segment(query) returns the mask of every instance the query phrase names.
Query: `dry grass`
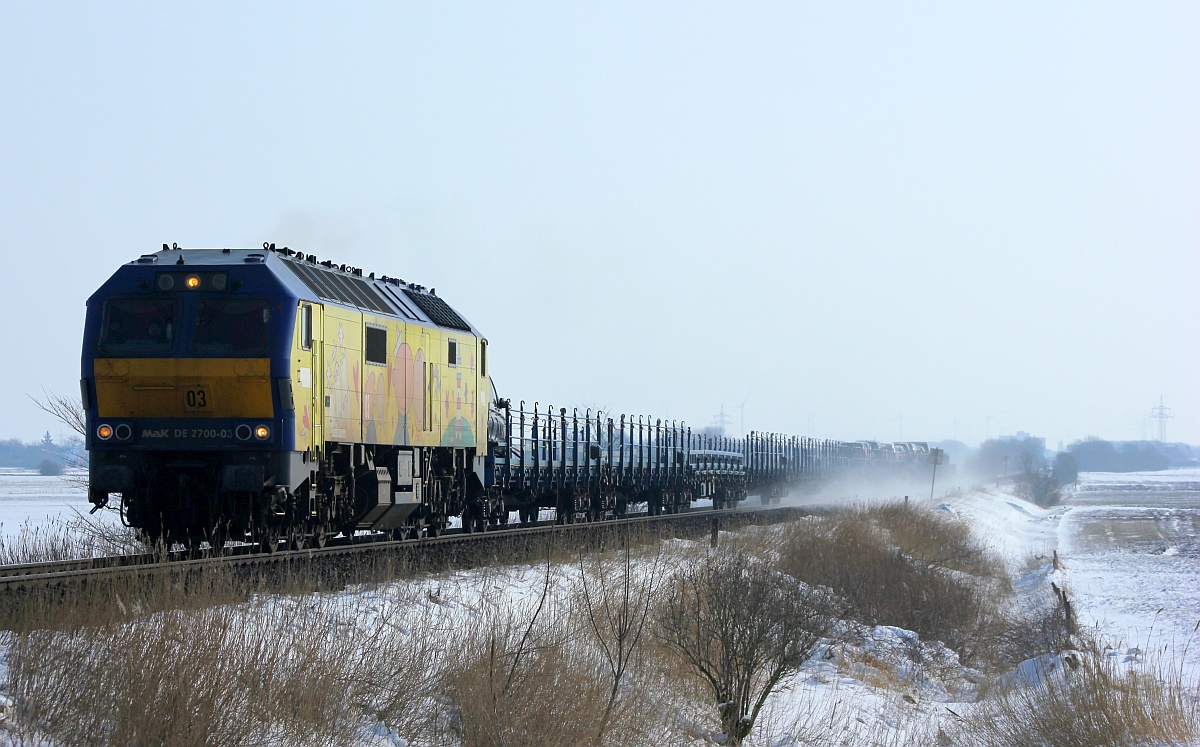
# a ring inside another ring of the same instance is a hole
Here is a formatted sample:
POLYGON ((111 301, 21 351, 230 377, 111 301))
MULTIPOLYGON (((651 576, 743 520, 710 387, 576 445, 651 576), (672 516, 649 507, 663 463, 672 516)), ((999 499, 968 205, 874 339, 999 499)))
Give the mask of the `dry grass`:
POLYGON ((939 567, 985 578, 1006 579, 1005 567, 1002 560, 988 549, 974 534, 969 522, 946 512, 906 502, 891 502, 868 508, 848 511, 846 515, 849 520, 865 520, 886 532, 887 540, 911 560, 927 567, 939 567))
POLYGON ((1030 657, 1070 645, 1062 601, 1047 594, 1043 604, 1017 614, 1012 608, 1013 590, 1004 562, 973 535, 968 523, 948 513, 904 502, 891 503, 851 509, 789 523, 771 531, 744 532, 733 544, 772 561, 780 570, 812 586, 827 586, 845 601, 848 617, 863 624, 896 626, 916 633, 924 640, 939 640, 956 653, 965 665, 1002 670, 1030 657))
POLYGON ((144 552, 145 548, 139 541, 136 531, 118 524, 98 521, 92 517, 76 513, 70 517, 52 517, 39 524, 26 521, 13 536, 0 535, 0 565, 11 565, 79 559, 144 552))
MULTIPOLYGON (((106 745, 191 745, 279 743, 325 747, 352 743, 364 723, 378 721, 417 737, 431 732, 438 712, 429 672, 442 642, 414 600, 312 595, 295 598, 269 597, 238 605, 223 604, 162 611, 109 624, 35 629, 9 635, 7 689, 17 702, 14 744, 106 745)), ((116 598, 111 604, 132 611, 116 598)))
POLYGON ((923 638, 940 640, 967 660, 973 656, 978 645, 978 632, 993 612, 993 585, 975 577, 952 573, 933 565, 915 561, 893 547, 885 530, 872 523, 866 515, 853 515, 842 518, 797 523, 787 531, 778 564, 782 571, 812 586, 827 586, 846 601, 849 616, 869 625, 892 625, 916 632, 923 638))
POLYGON ((536 594, 515 602, 501 594, 466 626, 465 644, 446 658, 444 677, 446 698, 453 708, 448 741, 466 747, 516 747, 542 745, 624 745, 634 747, 669 744, 666 697, 654 687, 663 683, 649 656, 651 613, 662 549, 642 547, 577 556, 574 564, 557 567, 548 557, 536 594))
POLYGON ((1066 666, 1056 666, 1053 671, 1040 671, 1032 684, 993 688, 991 693, 952 734, 955 743, 970 747, 1042 747, 1047 744, 1067 747, 1133 747, 1139 745, 1191 745, 1200 734, 1197 692, 1188 688, 1171 668, 1137 664, 1127 666, 1091 646, 1087 651, 1062 657, 1066 666))

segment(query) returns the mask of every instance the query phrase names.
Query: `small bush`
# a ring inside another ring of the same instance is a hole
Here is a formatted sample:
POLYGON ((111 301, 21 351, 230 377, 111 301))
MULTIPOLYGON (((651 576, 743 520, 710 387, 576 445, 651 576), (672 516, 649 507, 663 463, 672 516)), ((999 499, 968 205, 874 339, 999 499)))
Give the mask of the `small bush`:
POLYGON ((886 531, 888 541, 915 562, 928 567, 940 567, 988 578, 1001 579, 1007 577, 1003 563, 976 538, 969 522, 944 511, 930 509, 906 502, 892 502, 850 513, 859 516, 886 531))
POLYGON ((39 464, 39 473, 44 476, 59 476, 63 474, 63 466, 60 460, 50 458, 45 458, 39 464))
POLYGON ((1052 507, 1061 501, 1060 482, 1049 475, 1036 471, 1028 471, 1017 475, 1014 479, 1014 485, 1015 493, 1020 497, 1044 508, 1052 507))
POLYGON ((727 745, 741 745, 750 734, 767 699, 778 688, 785 687, 832 625, 834 609, 826 592, 811 589, 744 554, 716 552, 702 560, 696 567, 681 569, 666 585, 658 612, 655 636, 679 657, 691 675, 708 686, 727 745))

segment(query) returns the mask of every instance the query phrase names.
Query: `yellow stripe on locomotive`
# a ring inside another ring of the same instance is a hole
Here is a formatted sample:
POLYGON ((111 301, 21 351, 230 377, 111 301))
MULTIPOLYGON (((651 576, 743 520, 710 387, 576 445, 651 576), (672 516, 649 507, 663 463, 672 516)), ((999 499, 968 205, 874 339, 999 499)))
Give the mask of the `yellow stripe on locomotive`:
POLYGON ((96 358, 94 362, 98 416, 103 418, 273 418, 270 358, 96 358))

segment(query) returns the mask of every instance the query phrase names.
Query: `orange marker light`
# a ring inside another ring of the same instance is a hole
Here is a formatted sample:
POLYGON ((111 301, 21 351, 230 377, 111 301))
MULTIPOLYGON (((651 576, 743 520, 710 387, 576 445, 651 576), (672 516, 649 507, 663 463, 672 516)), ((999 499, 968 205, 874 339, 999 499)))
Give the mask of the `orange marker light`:
POLYGON ((189 289, 194 289, 200 287, 200 278, 195 275, 191 275, 186 278, 186 284, 189 289))
POLYGON ((258 439, 263 440, 267 439, 270 434, 270 431, 268 427, 264 425, 260 425, 255 428, 255 434, 258 439))
POLYGON ((109 425, 105 424, 98 427, 97 432, 97 436, 102 440, 109 440, 113 435, 113 428, 109 425))

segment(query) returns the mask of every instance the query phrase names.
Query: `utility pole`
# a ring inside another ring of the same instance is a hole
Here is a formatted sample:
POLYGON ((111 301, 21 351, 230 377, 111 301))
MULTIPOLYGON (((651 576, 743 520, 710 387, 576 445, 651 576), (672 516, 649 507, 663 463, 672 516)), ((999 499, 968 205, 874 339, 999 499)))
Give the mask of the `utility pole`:
POLYGON ((731 416, 727 415, 724 410, 723 404, 722 404, 718 415, 714 419, 714 423, 719 429, 720 435, 725 436, 725 427, 732 420, 731 416))
POLYGON ((1150 421, 1157 421, 1157 441, 1166 443, 1166 421, 1174 417, 1168 414, 1171 408, 1166 408, 1163 403, 1163 398, 1160 394, 1160 405, 1151 410, 1150 421))

